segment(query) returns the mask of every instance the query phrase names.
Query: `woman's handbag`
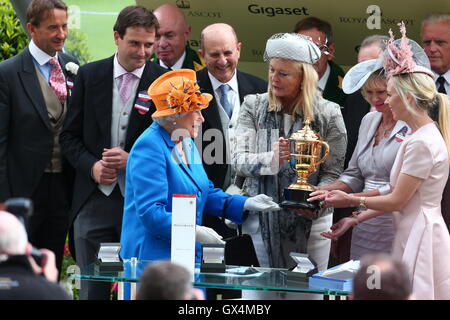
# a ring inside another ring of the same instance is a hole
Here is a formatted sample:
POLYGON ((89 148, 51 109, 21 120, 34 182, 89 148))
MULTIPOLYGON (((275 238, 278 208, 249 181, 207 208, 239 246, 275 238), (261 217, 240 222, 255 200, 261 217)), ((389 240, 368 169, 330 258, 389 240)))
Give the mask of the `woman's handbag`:
POLYGON ((242 234, 242 226, 238 224, 238 235, 227 239, 224 239, 226 243, 225 246, 225 265, 248 266, 259 267, 260 265, 257 257, 256 252, 251 236, 247 234, 242 234))

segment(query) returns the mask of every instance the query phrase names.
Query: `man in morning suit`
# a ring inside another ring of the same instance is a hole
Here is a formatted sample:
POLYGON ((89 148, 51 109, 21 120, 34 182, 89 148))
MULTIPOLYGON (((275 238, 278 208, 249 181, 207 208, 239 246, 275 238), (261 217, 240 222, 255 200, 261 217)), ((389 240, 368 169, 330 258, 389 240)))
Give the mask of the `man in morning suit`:
MULTIPOLYGON (((240 106, 246 95, 267 92, 267 82, 252 75, 237 70, 237 66, 240 55, 241 45, 234 30, 230 25, 219 23, 207 26, 201 33, 201 48, 199 52, 206 64, 205 68, 197 72, 197 79, 202 92, 213 94, 214 98, 210 103, 209 107, 202 112, 205 120, 202 126, 202 157, 206 173, 216 187, 233 192, 230 186, 234 186, 235 173, 230 165, 230 150, 234 150, 230 145, 230 140, 233 140, 235 127, 238 119, 240 106), (225 92, 222 86, 228 86, 225 92)), ((225 238, 236 235, 236 230, 230 229, 217 217, 209 215, 203 215, 203 225, 212 228, 225 238)), ((213 294, 208 291, 208 295, 213 294)))
POLYGON ((61 0, 34 0, 27 9, 27 28, 31 37, 30 43, 22 52, 0 64, 0 203, 12 197, 24 197, 32 199, 34 206, 34 212, 27 225, 30 242, 39 248, 47 248, 55 253, 57 269, 61 270, 63 251, 68 228, 68 221, 73 173, 69 165, 62 156, 58 139, 67 110, 67 103, 70 96, 70 88, 66 85, 67 81, 73 80, 74 74, 67 71, 69 62, 76 70, 78 62, 73 58, 61 52, 67 35, 67 7, 61 0))
POLYGON ((185 68, 197 71, 201 69, 205 66, 204 62, 195 50, 191 49, 188 43, 189 37, 191 33, 191 28, 188 24, 184 13, 177 7, 171 4, 164 4, 153 11, 158 20, 159 25, 154 46, 155 53, 152 58, 155 63, 159 63, 162 67, 173 70, 185 68))
MULTIPOLYGON (((114 27, 114 40, 117 46, 117 52, 112 57, 88 64, 80 68, 73 92, 73 97, 60 139, 63 152, 76 170, 71 221, 74 225, 74 233, 77 263, 81 267, 94 262, 101 242, 119 242, 122 222, 125 169, 129 152, 138 136, 152 123, 151 115, 155 108, 150 103, 147 90, 151 83, 166 71, 152 62, 148 61, 151 55, 158 23, 153 13, 141 6, 128 6, 120 12, 114 27)), ((81 282, 80 299, 109 299, 110 284, 98 282, 81 282)))

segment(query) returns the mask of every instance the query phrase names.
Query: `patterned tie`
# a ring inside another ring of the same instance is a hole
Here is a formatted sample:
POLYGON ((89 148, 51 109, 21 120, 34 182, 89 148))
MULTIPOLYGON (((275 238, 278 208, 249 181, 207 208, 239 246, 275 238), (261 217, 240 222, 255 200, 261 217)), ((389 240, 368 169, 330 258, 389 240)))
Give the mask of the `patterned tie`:
POLYGON ((447 94, 446 90, 444 85, 446 81, 444 77, 443 76, 439 76, 437 80, 436 80, 439 85, 438 84, 438 88, 437 88, 439 93, 447 94))
POLYGON ((67 96, 67 91, 65 78, 62 70, 57 58, 55 57, 54 57, 49 60, 49 63, 53 66, 50 75, 50 85, 53 89, 56 95, 62 104, 64 104, 66 100, 67 96))
POLYGON ((219 87, 221 92, 221 95, 220 102, 225 111, 230 119, 231 119, 233 110, 232 111, 232 107, 229 101, 229 97, 228 94, 231 89, 231 88, 228 84, 224 84, 219 87))
POLYGON ((130 96, 131 90, 131 82, 134 76, 134 74, 132 73, 125 73, 120 77, 122 77, 122 81, 120 85, 119 92, 120 95, 123 102, 124 103, 126 103, 128 100, 130 96))

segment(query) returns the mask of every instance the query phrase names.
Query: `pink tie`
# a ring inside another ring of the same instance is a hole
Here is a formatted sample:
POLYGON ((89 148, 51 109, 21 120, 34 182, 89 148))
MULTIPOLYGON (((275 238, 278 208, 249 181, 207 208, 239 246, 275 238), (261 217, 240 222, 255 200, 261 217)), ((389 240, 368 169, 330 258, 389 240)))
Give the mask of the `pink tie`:
POLYGON ((133 79, 134 75, 133 73, 124 73, 122 76, 122 81, 119 89, 119 93, 124 104, 125 103, 128 101, 128 100, 130 96, 131 86, 131 80, 133 79))
POLYGON ((50 58, 49 62, 53 67, 50 76, 50 85, 53 89, 58 98, 63 105, 66 100, 67 96, 67 90, 66 85, 65 78, 60 65, 57 58, 55 57, 51 59, 50 58))

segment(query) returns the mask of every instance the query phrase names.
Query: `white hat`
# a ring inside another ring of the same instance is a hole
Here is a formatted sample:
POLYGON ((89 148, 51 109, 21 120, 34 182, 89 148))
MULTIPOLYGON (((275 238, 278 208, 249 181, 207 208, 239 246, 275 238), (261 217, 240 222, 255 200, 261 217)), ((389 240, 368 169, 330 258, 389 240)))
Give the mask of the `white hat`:
POLYGON ((310 37, 295 33, 280 33, 274 35, 269 38, 266 44, 266 49, 264 55, 264 61, 267 61, 273 58, 280 58, 313 64, 320 60, 321 52, 317 45, 313 43, 310 37))

